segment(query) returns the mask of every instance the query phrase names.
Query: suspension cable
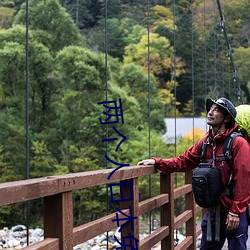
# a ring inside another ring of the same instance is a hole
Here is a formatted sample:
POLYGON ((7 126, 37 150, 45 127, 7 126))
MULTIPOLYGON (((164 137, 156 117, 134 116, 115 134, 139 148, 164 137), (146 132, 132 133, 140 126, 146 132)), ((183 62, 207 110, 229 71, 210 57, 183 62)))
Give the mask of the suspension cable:
MULTIPOLYGON (((231 46, 228 39, 226 27, 225 23, 225 19, 223 15, 221 6, 220 1, 221 0, 217 0, 217 4, 220 16, 220 27, 222 32, 223 32, 227 47, 227 57, 228 57, 230 61, 230 65, 232 70, 232 74, 234 85, 234 87, 237 85, 236 94, 237 95, 238 103, 241 104, 242 102, 241 91, 241 87, 239 81, 238 81, 237 81, 237 74, 233 59, 232 50, 231 51, 231 46), (237 84, 237 82, 238 82, 238 85, 237 84)), ((234 89, 235 91, 235 87, 234 89)))
MULTIPOLYGON (((214 32, 213 30, 214 34, 214 89, 217 93, 217 85, 218 87, 217 80, 217 60, 216 62, 217 58, 217 38, 216 25, 214 24, 214 32)), ((215 21, 216 20, 215 9, 215 0, 213 2, 214 10, 214 23, 217 23, 215 21)))
POLYGON ((207 52, 206 35, 206 0, 204 0, 204 83, 205 97, 207 97, 207 52))
POLYGON ((221 58, 221 52, 222 52, 224 48, 224 45, 223 40, 222 42, 219 38, 218 40, 218 44, 219 54, 218 54, 220 58, 219 60, 221 61, 220 65, 219 65, 220 67, 219 68, 221 76, 222 80, 221 78, 222 84, 222 96, 225 96, 225 81, 224 77, 225 79, 224 72, 225 74, 224 69, 225 71, 224 62, 223 58, 221 58))
POLYGON ((192 33, 191 31, 192 47, 192 70, 191 74, 192 84, 192 107, 193 125, 193 143, 194 145, 195 138, 194 127, 195 109, 194 103, 195 101, 195 96, 194 79, 194 31, 193 22, 194 18, 193 9, 193 0, 191 0, 191 27, 192 33))
MULTIPOLYGON (((26 0, 26 45, 25 49, 26 57, 26 122, 25 120, 26 124, 26 174, 25 178, 28 179, 29 179, 29 0, 26 0)), ((25 209, 26 211, 26 226, 27 234, 26 232, 27 245, 29 245, 29 217, 30 203, 28 202, 27 201, 25 209)))
MULTIPOLYGON (((105 77, 106 93, 105 91, 106 97, 106 103, 108 100, 108 77, 109 79, 108 70, 108 21, 107 23, 108 17, 108 0, 105 0, 105 19, 104 26, 105 32, 104 36, 105 44, 105 77)), ((109 208, 108 185, 106 185, 106 215, 110 214, 109 213, 109 208)), ((106 154, 108 157, 108 139, 109 133, 108 128, 108 124, 106 124, 106 154)), ((108 169, 108 161, 106 158, 106 169, 108 169)), ((109 232, 107 230, 106 234, 107 240, 109 236, 108 237, 109 232)), ((108 239, 107 241, 107 245, 106 246, 108 250, 108 239)))
MULTIPOLYGON (((148 38, 148 158, 152 157, 151 156, 151 146, 150 148, 151 143, 150 136, 151 138, 150 128, 151 124, 150 115, 150 0, 148 0, 147 3, 147 13, 148 11, 147 20, 148 38)), ((151 235, 152 223, 152 217, 151 219, 152 214, 150 210, 149 215, 149 232, 151 235)), ((149 196, 150 198, 152 194, 151 185, 151 175, 148 176, 149 182, 148 181, 149 189, 149 196)))
MULTIPOLYGON (((176 75, 176 2, 177 1, 173 0, 173 20, 174 28, 173 37, 173 45, 174 49, 173 60, 174 67, 173 68, 173 72, 174 90, 174 98, 175 96, 174 102, 174 106, 175 120, 174 118, 175 124, 175 157, 177 154, 177 100, 176 102, 177 96, 177 92, 176 75)), ((177 246, 179 242, 177 228, 175 232, 176 233, 176 237, 175 240, 177 246)), ((177 187, 177 173, 175 173, 175 187, 177 187)))

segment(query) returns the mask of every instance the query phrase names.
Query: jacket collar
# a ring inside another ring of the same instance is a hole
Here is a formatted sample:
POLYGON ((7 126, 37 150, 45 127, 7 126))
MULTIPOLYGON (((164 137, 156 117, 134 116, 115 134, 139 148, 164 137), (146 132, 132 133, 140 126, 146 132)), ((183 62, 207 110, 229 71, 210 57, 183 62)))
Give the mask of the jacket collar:
POLYGON ((236 124, 231 128, 227 129, 224 133, 222 133, 215 135, 214 139, 212 136, 212 131, 211 127, 207 133, 207 142, 211 143, 211 142, 215 141, 219 141, 223 140, 229 135, 233 132, 236 131, 238 131, 238 124, 236 124))

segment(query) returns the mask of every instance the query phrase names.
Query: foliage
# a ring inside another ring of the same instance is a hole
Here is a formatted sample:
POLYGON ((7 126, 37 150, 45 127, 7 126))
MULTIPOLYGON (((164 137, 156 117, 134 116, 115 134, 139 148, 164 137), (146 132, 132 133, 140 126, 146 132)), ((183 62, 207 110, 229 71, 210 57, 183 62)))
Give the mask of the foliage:
POLYGON ((0 30, 1 28, 6 29, 10 27, 13 21, 14 17, 15 10, 13 8, 1 7, 0 5, 0 30))
POLYGON ((118 85, 126 90, 128 94, 136 98, 136 99, 140 105, 140 110, 142 117, 141 123, 145 123, 148 121, 149 111, 148 109, 150 108, 150 120, 152 127, 158 131, 162 131, 164 129, 164 125, 163 121, 164 117, 164 107, 162 102, 158 95, 158 91, 155 80, 154 76, 152 75, 149 76, 145 74, 140 66, 132 63, 123 65, 120 69, 120 72, 117 78, 118 85))
POLYGON ((162 72, 167 70, 173 66, 171 57, 173 52, 173 47, 172 49, 169 42, 165 37, 161 37, 157 34, 152 33, 149 37, 150 40, 148 42, 148 36, 146 35, 142 36, 138 44, 130 44, 125 48, 125 52, 124 63, 129 63, 134 62, 140 64, 144 69, 147 73, 148 65, 148 43, 150 43, 150 59, 153 63, 151 65, 151 72, 156 75, 160 75, 162 72))
POLYGON ((83 1, 67 0, 60 0, 61 4, 65 7, 74 21, 77 27, 81 29, 92 27, 96 25, 100 17, 100 11, 101 5, 98 0, 87 0, 83 1))
MULTIPOLYGON (((38 2, 34 0, 30 0, 29 3, 29 18, 30 22, 29 24, 29 28, 36 31, 36 37, 45 45, 54 51, 58 51, 66 46, 73 45, 83 45, 83 39, 80 35, 79 32, 71 18, 64 8, 59 4, 58 0, 42 0, 38 2)), ((15 18, 14 24, 19 24, 26 25, 26 7, 24 3, 15 18)))
MULTIPOLYGON (((235 62, 236 66, 239 70, 238 73, 241 77, 241 79, 240 80, 245 82, 248 84, 247 86, 243 86, 244 90, 244 93, 249 97, 250 90, 249 87, 247 87, 249 84, 250 74, 249 70, 250 64, 249 65, 250 48, 238 47, 240 48, 235 49, 235 62)), ((248 98, 245 100, 247 104, 249 102, 249 98, 248 98)), ((238 80, 239 82, 239 79, 238 80)))
POLYGON ((162 5, 155 5, 157 6, 153 6, 150 14, 151 28, 154 31, 160 26, 164 27, 173 31, 174 27, 173 18, 173 12, 168 8, 162 5))

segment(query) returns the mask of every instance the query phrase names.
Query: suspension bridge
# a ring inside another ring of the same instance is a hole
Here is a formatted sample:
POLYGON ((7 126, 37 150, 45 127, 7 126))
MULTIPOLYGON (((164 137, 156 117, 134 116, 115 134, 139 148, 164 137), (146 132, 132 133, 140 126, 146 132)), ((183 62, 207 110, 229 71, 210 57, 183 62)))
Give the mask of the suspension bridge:
MULTIPOLYGON (((120 244, 128 245, 131 249, 148 250, 158 244, 162 250, 170 250, 198 249, 201 230, 199 219, 206 211, 196 204, 193 197, 191 181, 192 172, 184 173, 184 185, 176 187, 176 180, 174 174, 165 175, 157 172, 154 166, 127 166, 120 168, 116 171, 107 168, 100 170, 82 172, 37 178, 29 178, 29 77, 29 32, 29 17, 28 0, 27 0, 26 9, 26 105, 26 179, 17 181, 0 183, 0 206, 4 206, 22 203, 27 203, 42 198, 43 212, 44 240, 27 246, 23 250, 71 250, 77 245, 87 241, 99 235, 120 227, 120 239, 125 240, 120 244), (118 218, 117 212, 111 213, 90 222, 74 227, 74 211, 73 192, 94 187, 105 185, 111 188, 118 183, 121 187, 122 198, 118 209, 120 213, 118 218), (158 209, 160 215, 159 226, 145 238, 140 238, 141 227, 139 218, 154 211, 158 209), (157 176, 160 187, 159 194, 140 201, 139 194, 140 185, 138 181, 140 177, 148 177, 149 193, 152 185, 151 176, 157 176), (184 210, 175 216, 175 201, 182 196, 184 210), (179 243, 176 234, 179 227, 185 228, 184 239, 179 243), (135 218, 128 222, 127 218, 135 218)), ((225 40, 232 78, 236 90, 234 96, 238 102, 242 103, 242 96, 240 83, 237 74, 231 47, 228 37, 227 29, 220 2, 216 0, 220 17, 219 23, 221 31, 225 40)), ((148 80, 148 156, 151 157, 151 150, 150 131, 151 127, 150 114, 150 80, 148 80)), ((192 99, 194 104, 195 95, 194 90, 194 40, 192 32, 192 99)), ((176 79, 176 52, 174 48, 174 66, 173 73, 174 91, 175 97, 177 92, 176 79)), ((176 144, 176 112, 173 120, 174 138, 171 142, 176 144)), ((148 46, 148 79, 150 79, 150 46, 148 46)), ((106 49, 105 58, 108 67, 108 44, 105 32, 105 41, 106 49)), ((106 99, 108 100, 108 75, 106 71, 106 99)), ((150 15, 148 15, 148 37, 150 33, 150 15)), ((150 1, 147 1, 148 13, 150 13, 150 1)), ((206 64, 206 49, 203 60, 206 64)), ((175 46, 176 37, 172 39, 175 46)), ((223 250, 228 248, 226 242, 223 250)), ((176 4, 173 0, 174 12, 176 4)), ((108 30, 107 23, 104 29, 108 30)), ((107 8, 107 0, 104 7, 107 8)), ((27 210, 27 217, 30 215, 27 210)))

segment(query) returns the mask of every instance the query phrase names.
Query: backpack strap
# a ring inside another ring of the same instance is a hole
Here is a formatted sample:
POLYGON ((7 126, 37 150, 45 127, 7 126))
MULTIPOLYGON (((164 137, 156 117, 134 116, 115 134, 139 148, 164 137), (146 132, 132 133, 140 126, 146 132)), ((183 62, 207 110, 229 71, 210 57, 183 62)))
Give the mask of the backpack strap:
MULTIPOLYGON (((232 148, 232 144, 234 139, 238 136, 242 136, 242 134, 238 132, 233 132, 227 137, 225 142, 223 146, 223 152, 225 159, 227 162, 229 166, 231 171, 233 170, 233 163, 232 148)), ((225 188, 224 194, 226 194, 232 201, 234 198, 234 185, 232 179, 232 174, 231 174, 229 182, 227 185, 226 190, 225 188)))
POLYGON ((208 144, 203 142, 202 143, 202 149, 200 157, 200 162, 203 163, 209 162, 212 161, 210 162, 215 161, 213 162, 223 161, 225 160, 225 156, 223 157, 210 158, 206 158, 206 153, 208 144))
POLYGON ((207 144, 203 142, 202 143, 202 151, 200 157, 200 162, 205 162, 206 158, 207 144))
POLYGON ((238 132, 234 132, 232 133, 227 137, 225 142, 223 146, 223 153, 225 157, 225 159, 229 165, 229 166, 232 171, 233 166, 233 162, 232 149, 232 143, 234 139, 238 136, 242 136, 242 134, 238 132))

